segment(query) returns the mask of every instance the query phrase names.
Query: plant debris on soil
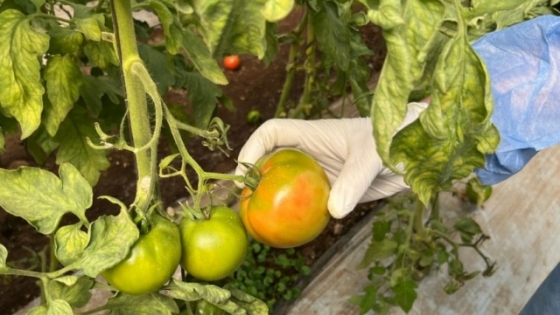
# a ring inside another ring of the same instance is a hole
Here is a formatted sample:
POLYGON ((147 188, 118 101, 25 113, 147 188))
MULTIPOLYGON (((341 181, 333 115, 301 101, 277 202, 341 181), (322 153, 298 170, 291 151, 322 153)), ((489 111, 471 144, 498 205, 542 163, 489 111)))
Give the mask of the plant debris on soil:
MULTIPOLYGON (((200 143, 199 139, 192 138, 188 148, 191 154, 205 170, 216 172, 228 172, 236 168, 235 158, 246 140, 258 126, 247 121, 247 113, 252 110, 259 110, 263 121, 273 117, 284 81, 288 47, 285 45, 280 47, 277 58, 267 67, 260 61, 253 57, 241 56, 242 67, 236 72, 224 70, 230 83, 223 88, 224 94, 230 98, 235 106, 233 112, 221 106, 217 114, 230 128, 228 135, 229 143, 232 149, 228 157, 219 151, 210 151, 200 143)), ((7 264, 15 267, 41 270, 39 256, 47 256, 49 240, 21 218, 12 216, 0 208, 0 243, 6 247, 9 253, 7 264)), ((130 152, 114 151, 109 156, 111 167, 103 172, 94 190, 94 196, 110 195, 129 205, 133 200, 136 187, 136 176, 133 156, 130 152)), ((338 220, 333 219, 323 233, 312 242, 298 249, 310 266, 318 259, 343 235, 371 209, 374 203, 360 206, 344 219, 338 220)), ((40 294, 36 278, 0 276, 0 315, 10 315, 26 305, 40 294)), ((16 168, 23 165, 37 166, 17 138, 10 138, 7 142, 5 154, 0 155, 0 168, 16 168)), ((368 61, 373 73, 380 71, 385 55, 385 47, 379 28, 371 25, 361 30, 366 43, 374 53, 368 61)), ((161 191, 163 202, 168 206, 185 197, 187 193, 180 178, 169 178, 161 180, 161 191)), ((88 219, 93 220, 101 215, 118 213, 118 207, 102 199, 95 199, 92 206, 86 213, 88 219)), ((297 78, 290 97, 295 103, 300 95, 303 78, 297 78)), ((185 97, 177 93, 170 93, 165 100, 177 103, 185 102, 185 97)), ((159 153, 163 158, 171 152, 165 141, 161 141, 159 153)), ((40 166, 56 173, 57 168, 52 158, 47 164, 40 166)), ((73 217, 63 217, 62 225, 73 221, 73 217)), ((288 18, 283 27, 288 27, 292 21, 288 18)))

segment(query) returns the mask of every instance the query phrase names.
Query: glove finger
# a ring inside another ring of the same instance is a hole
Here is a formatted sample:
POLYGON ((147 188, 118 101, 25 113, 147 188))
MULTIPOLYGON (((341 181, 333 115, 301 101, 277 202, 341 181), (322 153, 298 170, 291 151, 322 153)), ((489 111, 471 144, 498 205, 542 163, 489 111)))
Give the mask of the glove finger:
MULTIPOLYGON (((336 148, 333 143, 339 143, 341 140, 332 139, 338 135, 326 134, 336 128, 332 125, 339 122, 332 120, 308 121, 293 119, 272 119, 267 121, 256 130, 249 138, 241 150, 238 156, 238 165, 235 172, 236 175, 244 175, 248 169, 242 163, 251 164, 255 164, 260 157, 278 148, 285 147, 292 147, 302 150, 315 157, 322 156, 325 151, 331 151, 336 153, 336 148)), ((319 161, 322 166, 327 168, 330 175, 336 171, 331 169, 337 165, 325 165, 319 161)), ((333 154, 327 154, 330 160, 336 160, 337 153, 334 157, 329 157, 333 154)), ((236 184, 240 187, 244 186, 241 182, 236 184)))
POLYGON ((344 217, 354 209, 357 204, 368 190, 374 179, 381 169, 381 162, 378 158, 372 161, 372 155, 366 150, 375 150, 375 146, 349 155, 349 157, 331 189, 328 204, 328 208, 331 216, 338 219, 344 217))
POLYGON ((403 176, 392 174, 387 176, 383 176, 383 175, 376 177, 372 184, 367 191, 362 197, 359 202, 367 202, 381 199, 389 197, 395 194, 404 190, 408 189, 409 187, 404 181, 403 176))

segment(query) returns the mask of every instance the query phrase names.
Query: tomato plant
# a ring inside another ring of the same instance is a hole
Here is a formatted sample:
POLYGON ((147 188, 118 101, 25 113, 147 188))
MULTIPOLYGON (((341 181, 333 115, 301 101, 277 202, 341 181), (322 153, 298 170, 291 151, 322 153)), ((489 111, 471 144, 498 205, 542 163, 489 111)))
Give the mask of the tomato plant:
POLYGON ((192 276, 200 280, 209 281, 217 281, 231 275, 240 266, 244 259, 248 248, 248 239, 241 220, 235 211, 225 206, 218 206, 210 209, 208 218, 197 220, 186 217, 181 222, 180 227, 181 233, 182 251, 181 266, 192 276))
POLYGON ((329 221, 330 217, 327 207, 330 185, 327 175, 320 165, 310 155, 295 149, 282 149, 262 157, 255 165, 256 172, 259 176, 258 183, 254 188, 246 188, 241 192, 240 209, 240 214, 247 230, 256 240, 272 247, 285 248, 300 246, 316 238, 324 229, 329 221))
POLYGON ((235 55, 230 55, 232 56, 228 56, 224 57, 223 62, 224 67, 228 70, 233 71, 238 70, 241 64, 241 60, 240 60, 239 56, 235 55))
MULTIPOLYGON (((51 240, 48 270, 36 271, 8 267, 6 246, 0 244, 0 274, 33 277, 41 282, 42 303, 30 312, 69 315, 89 299, 98 274, 124 260, 141 235, 134 219, 142 221, 153 209, 161 213, 160 179, 173 176, 182 177, 194 211, 202 212, 202 197, 212 193, 211 182, 217 180, 245 181, 239 176, 205 171, 190 154, 184 140, 184 133, 200 137, 207 148, 227 150, 227 126, 215 115, 218 104, 228 104, 221 87, 228 82, 219 61, 226 55, 252 55, 268 64, 275 59, 281 45, 288 45, 285 81, 274 116, 298 118, 320 117, 332 98, 350 99, 362 116, 372 115, 378 151, 385 164, 397 172, 403 172, 418 201, 402 211, 392 212, 376 224, 376 237, 369 253, 385 253, 397 263, 373 270, 383 275, 381 282, 391 279, 391 295, 371 290, 361 301, 362 311, 377 307, 382 310, 393 304, 409 311, 415 296, 417 273, 429 270, 442 242, 447 240, 437 205, 437 194, 481 165, 498 142, 498 134, 490 119, 493 107, 488 75, 482 61, 470 47, 471 41, 487 33, 544 14, 553 14, 558 1, 498 0, 494 1, 400 0, 362 1, 345 0, 305 1, 283 0, 276 1, 224 0, 189 1, 73 0, 2 0, 0 8, 0 151, 5 147, 7 134, 18 138, 40 166, 52 160, 58 165, 58 176, 40 167, 22 167, 16 170, 0 169, 0 206, 12 215, 19 216, 51 240), (101 173, 110 167, 110 150, 122 150, 134 155, 137 178, 135 198, 128 205, 110 196, 100 196, 120 207, 119 215, 102 215, 92 222, 85 213, 92 205, 94 187, 101 173), (373 24, 380 27, 387 44, 387 55, 375 91, 370 88, 370 69, 363 57, 373 54, 360 34, 360 27, 373 24), (433 101, 420 120, 399 131, 409 101, 429 94, 433 101), (189 100, 179 111, 162 100, 170 90, 181 90, 189 100), (158 161, 158 144, 164 133, 177 153, 158 161), (297 10, 297 26, 284 32, 278 23, 297 10), (152 12, 157 18, 155 25, 135 20, 136 12, 152 12), (404 221, 411 227, 394 234, 392 222, 404 221), (156 27, 163 29, 162 41, 151 41, 156 27), (295 101, 289 98, 297 83, 301 96, 295 101), (62 216, 73 215, 76 223, 63 225, 62 216), (380 304, 370 303, 372 294, 380 304)), ((205 299, 231 313, 268 314, 265 303, 239 290, 174 278, 164 287, 165 295, 158 291, 137 296, 119 294, 110 298, 103 309, 138 314, 177 314, 178 304, 205 299)), ((273 210, 282 208, 266 202, 268 193, 273 193, 265 178, 276 173, 263 167, 275 161, 271 158, 263 166, 262 186, 252 192, 244 191, 244 221, 250 233, 262 241, 290 247, 312 239, 329 219, 320 196, 313 203, 305 199, 305 215, 318 215, 308 226, 288 227, 279 221, 264 222, 267 215, 297 223, 295 211, 287 215, 273 210)), ((451 266, 449 293, 474 275, 464 270, 457 250, 440 259, 451 266)), ((485 239, 474 222, 463 219, 452 225, 465 243, 474 248, 485 239)), ((375 255, 366 257, 366 262, 377 263, 375 255)), ((488 275, 494 265, 486 260, 488 275)), ((279 175, 277 183, 288 183, 279 175)))
POLYGON ((120 291, 130 294, 144 294, 154 292, 161 288, 171 277, 178 267, 181 256, 181 246, 179 229, 176 224, 158 215, 151 216, 152 224, 147 233, 141 235, 138 239, 132 246, 129 253, 124 260, 120 262, 116 265, 104 271, 102 275, 110 284, 120 291), (139 277, 139 275, 150 275, 145 277, 139 277))

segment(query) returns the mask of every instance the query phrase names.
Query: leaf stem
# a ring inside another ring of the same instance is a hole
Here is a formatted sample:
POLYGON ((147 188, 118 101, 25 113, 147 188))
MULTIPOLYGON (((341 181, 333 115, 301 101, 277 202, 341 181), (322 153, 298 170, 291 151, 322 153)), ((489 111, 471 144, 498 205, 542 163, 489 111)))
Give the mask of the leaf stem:
POLYGON ((73 22, 71 20, 56 16, 57 15, 53 15, 44 13, 36 13, 32 15, 32 17, 39 18, 51 19, 54 20, 70 24, 73 22))
POLYGON ((55 248, 56 248, 55 244, 55 240, 54 233, 51 235, 49 235, 49 250, 50 254, 49 261, 49 266, 48 271, 51 272, 55 271, 58 265, 58 260, 56 256, 55 248))
POLYGON ((419 234, 423 233, 425 229, 423 217, 424 217, 424 206, 420 199, 416 199, 415 204, 413 216, 413 221, 414 231, 419 234))

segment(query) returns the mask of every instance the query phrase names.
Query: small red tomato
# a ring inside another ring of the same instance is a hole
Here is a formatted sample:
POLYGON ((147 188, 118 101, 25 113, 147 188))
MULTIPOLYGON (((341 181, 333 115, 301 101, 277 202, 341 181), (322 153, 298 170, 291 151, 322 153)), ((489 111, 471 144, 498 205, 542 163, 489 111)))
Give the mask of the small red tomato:
POLYGON ((223 64, 225 68, 231 71, 235 71, 236 70, 240 67, 241 61, 239 57, 240 56, 234 55, 230 55, 232 56, 228 56, 223 59, 223 64))

